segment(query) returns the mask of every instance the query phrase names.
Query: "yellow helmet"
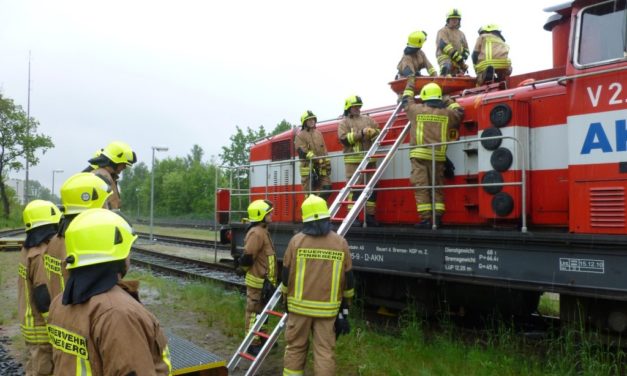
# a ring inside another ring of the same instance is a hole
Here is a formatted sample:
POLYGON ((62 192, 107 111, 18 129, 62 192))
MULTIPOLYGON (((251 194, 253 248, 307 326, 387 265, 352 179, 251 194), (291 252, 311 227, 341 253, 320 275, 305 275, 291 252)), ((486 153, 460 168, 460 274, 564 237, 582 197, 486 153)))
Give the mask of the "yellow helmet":
POLYGON ((106 156, 111 161, 116 164, 123 164, 131 165, 135 163, 137 159, 135 153, 128 144, 118 141, 113 141, 102 150, 102 155, 106 156))
POLYGON ((449 10, 446 15, 446 19, 448 22, 448 19, 452 18, 456 18, 461 19, 461 12, 460 10, 456 8, 453 8, 449 10))
POLYGON ((362 107, 363 103, 362 99, 358 96, 354 95, 349 97, 345 100, 344 110, 347 111, 352 107, 357 106, 362 107))
POLYGON ((439 85, 433 82, 432 82, 423 86, 420 93, 420 97, 422 101, 435 100, 441 100, 442 98, 442 91, 439 85))
POLYGON ((247 210, 248 212, 248 218, 250 222, 262 222, 265 216, 273 210, 273 204, 268 200, 255 200, 249 205, 247 210))
POLYGON ((483 26, 482 26, 478 29, 478 33, 480 34, 484 32, 501 31, 500 27, 496 24, 488 24, 483 26))
POLYGON ((66 231, 65 238, 67 257, 67 269, 71 269, 125 259, 129 255, 132 244, 137 238, 128 222, 112 211, 104 209, 90 209, 81 213, 71 222, 66 231))
POLYGON ((410 34, 408 38, 407 47, 420 48, 421 48, 426 40, 427 36, 427 33, 423 31, 415 31, 410 34))
POLYGON ((311 194, 303 203, 301 207, 302 213, 302 219, 304 223, 322 219, 331 217, 325 200, 313 194, 311 194))
POLYGON ((302 114, 301 117, 301 125, 304 125, 307 120, 312 119, 317 119, 316 115, 315 115, 312 111, 308 110, 302 114))
POLYGON ((50 224, 58 224, 61 218, 61 212, 55 204, 49 201, 41 200, 34 200, 27 204, 23 211, 23 223, 27 232, 38 227, 50 224))
POLYGON ((66 180, 61 187, 61 202, 64 208, 64 215, 76 214, 91 208, 102 208, 106 200, 112 193, 108 184, 101 178, 91 173, 78 173, 66 180))

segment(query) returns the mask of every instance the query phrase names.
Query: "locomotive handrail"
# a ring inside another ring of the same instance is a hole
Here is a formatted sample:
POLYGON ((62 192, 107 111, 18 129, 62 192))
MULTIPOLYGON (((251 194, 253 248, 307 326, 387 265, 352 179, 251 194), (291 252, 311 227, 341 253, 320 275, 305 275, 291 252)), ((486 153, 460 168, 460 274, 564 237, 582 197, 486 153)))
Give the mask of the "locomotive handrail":
POLYGON ((567 76, 562 77, 557 80, 557 84, 564 86, 568 80, 569 81, 576 79, 597 75, 608 73, 618 72, 620 71, 627 70, 627 66, 622 66, 620 67, 610 68, 592 72, 589 72, 567 76))
MULTIPOLYGON (((521 180, 512 182, 488 183, 472 183, 456 184, 434 185, 426 185, 422 187, 432 189, 432 198, 436 188, 448 189, 474 187, 509 186, 521 186, 521 232, 527 232, 526 205, 526 195, 527 149, 516 137, 504 135, 499 136, 467 138, 439 143, 421 145, 421 147, 428 147, 434 150, 436 146, 472 143, 491 140, 509 139, 514 141, 520 149, 522 155, 520 159, 521 163, 521 180)), ((289 159, 256 164, 251 164, 239 166, 220 166, 216 171, 216 175, 220 169, 244 170, 248 172, 251 167, 260 167, 266 169, 266 183, 264 192, 258 192, 267 198, 271 195, 277 196, 303 194, 303 190, 285 190, 278 192, 270 192, 268 184, 269 169, 274 166, 289 164, 296 168, 296 163, 300 161, 297 157, 289 159)), ((231 191, 231 196, 236 197, 249 197, 251 193, 250 188, 239 188, 217 187, 216 191, 220 189, 227 189, 231 191)), ((400 186, 396 187, 374 188, 373 191, 396 191, 412 190, 416 188, 409 186, 400 186)), ((347 155, 362 155, 363 152, 355 153, 340 153, 317 158, 327 158, 331 159, 342 158, 347 155)), ((217 196, 216 198, 216 212, 242 213, 246 213, 246 210, 234 210, 230 208, 229 211, 217 211, 217 196)), ((397 151, 403 150, 407 150, 417 147, 414 145, 403 145, 398 147, 397 151)), ((321 192, 333 194, 340 191, 345 188, 338 189, 322 190, 321 192)), ((436 161, 432 161, 432 174, 435 170, 434 165, 436 161)), ((292 182, 293 187, 298 184, 292 182)), ((432 209, 436 206, 432 203, 432 209)))

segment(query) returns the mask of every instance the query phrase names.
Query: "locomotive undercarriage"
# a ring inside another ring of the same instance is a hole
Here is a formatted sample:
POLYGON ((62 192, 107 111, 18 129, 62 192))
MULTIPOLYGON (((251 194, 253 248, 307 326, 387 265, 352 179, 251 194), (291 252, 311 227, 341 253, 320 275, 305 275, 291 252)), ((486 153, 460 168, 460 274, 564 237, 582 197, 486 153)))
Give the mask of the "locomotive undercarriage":
MULTIPOLYGON (((503 317, 515 316, 524 317, 537 312, 538 298, 545 292, 560 294, 560 314, 562 321, 579 322, 583 318, 587 324, 599 329, 622 333, 627 329, 627 288, 620 273, 627 268, 627 260, 624 256, 624 246, 619 236, 586 235, 548 232, 489 231, 473 229, 456 229, 420 230, 399 226, 373 228, 351 228, 346 236, 353 256, 353 266, 358 276, 360 297, 365 303, 396 309, 402 309, 413 303, 417 309, 429 314, 447 311, 451 314, 466 315, 498 312, 503 317)), ((301 227, 297 224, 273 224, 269 228, 280 259, 289 240, 301 227)), ((246 229, 245 224, 232 224, 233 244, 242 245, 246 229)), ((232 249, 235 258, 242 252, 240 246, 232 249)))

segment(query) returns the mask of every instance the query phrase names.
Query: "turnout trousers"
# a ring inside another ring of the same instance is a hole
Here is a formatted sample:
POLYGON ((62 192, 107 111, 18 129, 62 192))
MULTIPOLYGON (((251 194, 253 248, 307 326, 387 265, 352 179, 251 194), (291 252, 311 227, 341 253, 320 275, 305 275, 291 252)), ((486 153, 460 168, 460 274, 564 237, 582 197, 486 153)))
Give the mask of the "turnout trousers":
POLYGON ((52 375, 53 370, 52 353, 52 346, 48 343, 37 344, 26 342, 27 350, 26 354, 27 358, 25 362, 25 376, 44 376, 52 375))
MULTIPOLYGON (((262 309, 264 308, 261 303, 261 295, 262 290, 248 286, 246 291, 247 299, 245 314, 245 334, 249 334, 248 333, 255 323, 257 318, 257 315, 261 313, 262 309)), ((256 345, 260 344, 260 338, 256 335, 252 345, 256 345)))
POLYGON ((284 376, 303 375, 306 362, 309 343, 309 337, 312 333, 313 341, 314 371, 314 375, 319 376, 331 376, 335 375, 335 348, 336 340, 334 326, 336 317, 322 318, 305 316, 293 313, 289 313, 285 332, 286 344, 284 359, 284 376))
MULTIPOLYGON (((435 182, 431 185, 432 173, 432 160, 427 160, 414 158, 410 158, 411 166, 410 182, 416 189, 414 194, 418 213, 422 220, 431 219, 432 215, 432 207, 431 188, 421 188, 421 187, 433 185, 444 185, 444 172, 445 162, 435 161, 435 182)), ((435 188, 435 203, 436 215, 441 216, 445 210, 443 188, 435 188)))

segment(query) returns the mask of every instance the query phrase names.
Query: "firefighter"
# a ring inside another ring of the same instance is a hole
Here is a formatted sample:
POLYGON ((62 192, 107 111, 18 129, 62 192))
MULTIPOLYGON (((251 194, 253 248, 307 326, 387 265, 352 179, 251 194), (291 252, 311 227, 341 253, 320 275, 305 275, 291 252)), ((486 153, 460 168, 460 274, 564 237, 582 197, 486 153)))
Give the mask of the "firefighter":
POLYGON ((171 375, 171 368, 167 340, 156 318, 128 291, 118 284, 130 265, 130 249, 137 237, 128 223, 120 216, 106 209, 90 209, 78 215, 66 229, 67 265, 70 275, 65 291, 52 300, 48 320, 48 335, 53 348, 53 358, 55 366, 55 375, 171 375))
POLYGON ((21 332, 25 340, 27 349, 25 367, 25 376, 51 375, 53 371, 52 349, 48 340, 46 329, 46 318, 50 304, 50 294, 48 287, 43 258, 50 239, 55 235, 61 215, 59 210, 52 202, 41 200, 33 200, 23 210, 23 220, 26 232, 26 238, 20 253, 20 261, 18 267, 18 314, 20 318, 21 332))
POLYGON ((307 192, 315 192, 326 200, 330 196, 331 184, 330 176, 331 172, 331 165, 330 161, 327 157, 328 153, 322 133, 316 129, 317 118, 313 112, 308 110, 301 115, 301 129, 298 133, 295 139, 295 146, 300 158, 300 169, 302 188, 307 197, 307 192))
MULTIPOLYGON (((272 216, 273 204, 267 200, 255 200, 247 208, 250 224, 244 242, 244 252, 239 261, 240 267, 246 272, 245 281, 247 288, 247 301, 245 313, 245 333, 249 332, 266 303, 262 298, 262 293, 266 296, 273 293, 277 285, 277 266, 274 246, 267 228, 272 216)), ((262 339, 256 336, 247 351, 252 355, 257 355, 263 346, 262 339)))
POLYGON ((507 80, 512 72, 511 61, 508 57, 509 50, 509 46, 505 43, 505 39, 502 35, 501 30, 497 24, 488 24, 478 29, 479 34, 471 57, 473 62, 475 71, 477 75, 477 86, 480 86, 487 82, 493 81, 498 82, 507 80))
POLYGON ((282 280, 280 287, 287 305, 288 318, 285 335, 286 343, 283 376, 303 375, 306 362, 310 335, 313 335, 314 375, 335 375, 335 356, 334 351, 337 336, 349 333, 348 310, 354 291, 351 255, 347 241, 342 237, 331 230, 330 216, 326 201, 314 195, 310 195, 302 204, 303 229, 290 240, 283 259, 282 280))
POLYGON ((436 38, 436 55, 438 63, 440 67, 440 76, 454 76, 465 73, 468 68, 465 62, 469 54, 469 48, 464 33, 460 30, 461 16, 460 10, 455 8, 448 11, 446 15, 446 25, 438 31, 436 38))
POLYGON ((65 233, 69 225, 78 214, 88 209, 95 208, 102 208, 105 204, 107 199, 112 193, 104 180, 94 174, 88 173, 79 173, 72 176, 63 183, 60 190, 62 209, 63 213, 57 234, 51 239, 44 256, 46 272, 48 279, 48 285, 51 297, 53 298, 63 291, 69 275, 65 265, 66 252, 65 245, 65 233))
MULTIPOLYGON (((379 125, 368 116, 361 115, 360 111, 363 104, 362 99, 358 96, 354 95, 349 97, 345 100, 344 111, 344 119, 339 123, 338 130, 338 138, 343 147, 346 180, 348 180, 355 172, 358 166, 364 157, 365 151, 369 150, 373 142, 380 133, 379 125)), ((366 222, 368 226, 378 226, 379 224, 375 217, 376 207, 376 192, 373 192, 366 202, 366 222)), ((362 191, 355 191, 355 194, 351 193, 348 199, 355 202, 362 191)), ((376 168, 376 160, 370 160, 367 166, 368 170, 376 168)), ((366 184, 371 179, 372 173, 364 174, 366 181, 359 183, 366 184)))
POLYGON ((423 86, 420 93, 422 104, 416 104, 414 100, 414 92, 410 90, 404 92, 403 102, 404 108, 411 123, 410 134, 410 156, 411 168, 410 183, 416 187, 415 196, 417 211, 421 220, 415 227, 425 229, 432 228, 433 224, 439 227, 441 215, 445 212, 444 193, 442 188, 435 188, 435 209, 436 217, 434 222, 432 216, 433 209, 432 204, 431 188, 420 188, 432 185, 443 186, 446 161, 446 145, 435 146, 434 155, 431 147, 426 147, 421 145, 441 143, 449 141, 449 133, 455 135, 463 118, 463 108, 450 99, 443 100, 441 87, 434 82, 423 86), (435 158, 435 181, 432 181, 433 167, 433 154, 435 158))
POLYGON ((423 31, 414 31, 409 35, 407 45, 405 48, 403 56, 397 66, 398 71, 396 79, 407 78, 406 88, 415 91, 415 78, 421 76, 420 71, 425 68, 430 76, 436 76, 437 72, 427 58, 425 54, 421 49, 427 38, 427 33, 423 31))
POLYGON ((95 165, 99 167, 90 172, 105 180, 111 188, 113 193, 109 198, 107 202, 109 209, 121 209, 121 201, 118 188, 118 184, 119 176, 126 167, 134 164, 137 160, 135 153, 128 144, 118 141, 114 141, 105 147, 100 155, 89 160, 90 165, 95 165))

